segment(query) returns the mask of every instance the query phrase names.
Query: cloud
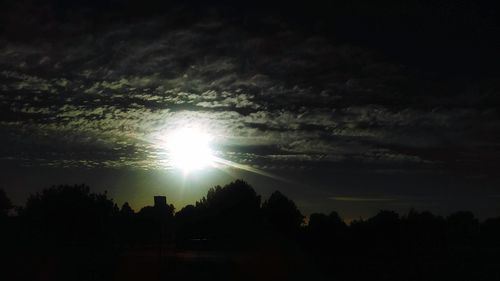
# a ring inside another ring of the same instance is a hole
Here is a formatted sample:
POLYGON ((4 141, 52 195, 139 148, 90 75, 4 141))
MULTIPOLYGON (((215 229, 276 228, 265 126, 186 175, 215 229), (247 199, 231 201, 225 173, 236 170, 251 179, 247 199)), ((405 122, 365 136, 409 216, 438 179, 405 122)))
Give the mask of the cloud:
MULTIPOLYGON (((306 34, 279 19, 273 21, 261 20, 266 32, 250 32, 244 25, 234 24, 232 18, 208 16, 180 26, 171 26, 159 17, 128 24, 111 24, 103 26, 97 33, 70 33, 55 42, 48 39, 15 42, 6 37, 0 49, 0 108, 0 130, 6 137, 1 140, 3 158, 15 158, 26 163, 68 166, 161 168, 164 159, 154 142, 159 136, 177 127, 195 124, 214 134, 217 153, 231 161, 270 168, 296 169, 308 164, 351 162, 386 166, 415 165, 432 165, 449 161, 446 157, 431 155, 426 151, 452 145, 472 149, 482 156, 494 150, 498 135, 484 136, 500 129, 500 117, 490 95, 482 94, 473 99, 466 92, 442 93, 442 88, 422 87, 424 81, 403 66, 386 60, 373 51, 343 43, 335 43, 320 34, 306 34)), ((67 30, 85 30, 87 22, 66 24, 67 30)))

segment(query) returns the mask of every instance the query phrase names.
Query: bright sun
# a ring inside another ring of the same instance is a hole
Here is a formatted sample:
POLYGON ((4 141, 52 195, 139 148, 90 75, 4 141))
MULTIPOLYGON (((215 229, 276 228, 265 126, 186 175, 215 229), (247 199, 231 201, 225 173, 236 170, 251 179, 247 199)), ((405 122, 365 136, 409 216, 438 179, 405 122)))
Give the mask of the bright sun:
POLYGON ((174 167, 181 169, 186 173, 196 170, 202 169, 213 164, 214 158, 213 153, 209 145, 211 138, 210 136, 198 130, 185 128, 187 129, 181 129, 174 132, 167 138, 167 145, 169 152, 171 162, 174 167))

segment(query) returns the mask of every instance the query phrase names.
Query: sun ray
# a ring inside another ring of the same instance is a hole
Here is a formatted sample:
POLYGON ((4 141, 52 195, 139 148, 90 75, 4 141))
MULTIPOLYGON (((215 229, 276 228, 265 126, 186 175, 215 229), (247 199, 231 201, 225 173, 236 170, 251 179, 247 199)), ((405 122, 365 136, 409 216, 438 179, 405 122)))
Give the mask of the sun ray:
POLYGON ((231 167, 250 172, 263 176, 264 176, 277 180, 290 183, 294 183, 292 181, 265 171, 252 167, 248 165, 241 164, 231 161, 218 157, 214 157, 214 162, 222 164, 226 166, 231 167))

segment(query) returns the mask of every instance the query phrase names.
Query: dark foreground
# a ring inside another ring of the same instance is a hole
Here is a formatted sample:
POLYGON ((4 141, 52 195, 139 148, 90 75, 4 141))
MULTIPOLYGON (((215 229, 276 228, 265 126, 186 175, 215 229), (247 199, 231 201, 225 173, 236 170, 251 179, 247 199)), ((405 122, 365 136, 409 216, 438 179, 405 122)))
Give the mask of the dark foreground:
POLYGON ((3 212, 0 218, 0 266, 0 280, 269 280, 500 280, 500 218, 479 222, 471 212, 458 212, 446 217, 436 216, 428 212, 411 211, 402 216, 392 211, 380 211, 375 217, 346 224, 336 213, 310 215, 307 225, 302 222, 304 218, 293 202, 277 191, 261 205, 261 199, 249 185, 240 180, 223 187, 215 187, 194 206, 188 206, 177 212, 163 197, 155 198, 155 205, 146 207, 136 213, 126 204, 119 209, 105 194, 92 194, 86 186, 64 186, 51 188, 32 196, 23 208, 18 208, 16 215, 4 211, 10 209, 8 201, 1 198, 3 212))

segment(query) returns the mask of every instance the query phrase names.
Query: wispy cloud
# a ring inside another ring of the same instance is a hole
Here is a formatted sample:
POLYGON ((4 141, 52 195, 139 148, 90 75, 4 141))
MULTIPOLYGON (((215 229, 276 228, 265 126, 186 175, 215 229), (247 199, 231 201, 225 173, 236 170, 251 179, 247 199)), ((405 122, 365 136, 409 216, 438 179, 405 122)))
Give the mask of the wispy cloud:
POLYGON ((337 201, 359 202, 382 202, 397 201, 400 199, 394 198, 374 197, 359 197, 341 196, 336 196, 332 197, 329 197, 329 199, 337 201))

